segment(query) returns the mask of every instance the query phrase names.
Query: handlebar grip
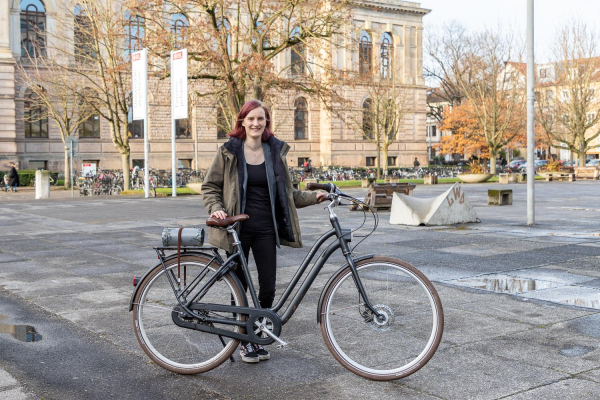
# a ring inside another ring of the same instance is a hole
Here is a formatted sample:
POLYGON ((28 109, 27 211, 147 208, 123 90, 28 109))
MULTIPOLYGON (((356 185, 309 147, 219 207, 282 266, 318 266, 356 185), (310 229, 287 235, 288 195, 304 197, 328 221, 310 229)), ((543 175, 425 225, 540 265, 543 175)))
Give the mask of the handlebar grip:
POLYGON ((306 188, 309 190, 324 190, 328 192, 328 193, 332 191, 334 186, 333 185, 329 183, 325 184, 322 184, 311 182, 307 184, 306 188))

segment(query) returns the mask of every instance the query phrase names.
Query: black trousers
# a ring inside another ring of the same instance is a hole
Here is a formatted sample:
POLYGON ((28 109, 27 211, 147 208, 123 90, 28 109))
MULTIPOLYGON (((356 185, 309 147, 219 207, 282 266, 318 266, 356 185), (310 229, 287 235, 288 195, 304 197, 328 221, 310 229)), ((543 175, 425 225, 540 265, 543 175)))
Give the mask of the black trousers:
MULTIPOLYGON (((260 232, 254 232, 242 229, 239 235, 244 255, 247 261, 251 249, 257 267, 258 275, 259 292, 258 297, 261 308, 268 308, 272 307, 274 301, 276 284, 276 243, 275 232, 266 233, 260 232)), ((240 265, 235 271, 243 286, 245 291, 247 291, 248 285, 240 265)), ((251 307, 252 305, 251 298, 249 300, 251 307)))

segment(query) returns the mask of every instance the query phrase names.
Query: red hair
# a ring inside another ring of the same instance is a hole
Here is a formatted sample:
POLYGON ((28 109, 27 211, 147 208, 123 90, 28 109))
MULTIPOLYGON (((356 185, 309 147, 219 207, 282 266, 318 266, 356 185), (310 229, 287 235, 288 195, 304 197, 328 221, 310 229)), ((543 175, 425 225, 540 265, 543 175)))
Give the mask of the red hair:
POLYGON ((266 121, 266 125, 261 138, 261 142, 266 142, 273 134, 271 130, 271 121, 270 114, 267 108, 264 103, 258 100, 253 99, 246 102, 241 109, 237 117, 236 123, 233 131, 228 134, 228 136, 238 138, 242 140, 246 140, 246 132, 242 122, 251 111, 259 107, 262 107, 265 113, 266 121))

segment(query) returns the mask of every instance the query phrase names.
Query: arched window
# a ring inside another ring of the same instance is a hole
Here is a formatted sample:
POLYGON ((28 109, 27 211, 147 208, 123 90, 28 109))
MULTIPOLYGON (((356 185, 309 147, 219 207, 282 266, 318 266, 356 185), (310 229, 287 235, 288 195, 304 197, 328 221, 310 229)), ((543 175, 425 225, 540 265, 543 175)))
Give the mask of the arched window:
POLYGON ((187 17, 180 13, 171 15, 171 29, 173 37, 173 48, 176 49, 183 48, 186 42, 187 38, 187 28, 189 27, 189 23, 187 17))
MULTIPOLYGON (((301 75, 305 74, 306 70, 306 46, 302 41, 291 47, 291 73, 295 75, 301 75)), ((291 35, 292 39, 295 38, 300 38, 301 31, 299 27, 296 27, 292 30, 291 35)))
POLYGON ((393 140, 395 137, 397 128, 396 123, 397 123, 396 119, 398 114, 397 105, 393 99, 389 99, 386 104, 384 112, 385 119, 384 122, 384 129, 387 134, 388 140, 393 140))
POLYGON ((90 30, 90 21, 88 16, 86 15, 85 10, 81 5, 77 5, 74 10, 74 37, 75 57, 80 63, 90 59, 94 54, 91 41, 90 30))
MULTIPOLYGON (((24 109, 25 137, 30 138, 48 138, 48 125, 47 110, 40 98, 37 94, 30 90, 28 90, 25 96, 24 109)), ((42 92, 46 91, 42 88, 41 88, 42 92)))
POLYGON ((188 117, 184 119, 179 119, 175 120, 175 124, 176 138, 180 138, 184 139, 187 138, 191 138, 191 125, 188 117))
POLYGON ((126 58, 129 59, 131 53, 139 51, 143 49, 143 42, 145 38, 145 19, 138 15, 132 15, 126 10, 125 17, 126 41, 125 52, 126 58))
POLYGON ((228 126, 224 111, 222 107, 218 105, 217 110, 217 139, 226 139, 227 137, 228 130, 228 126))
MULTIPOLYGON (((231 26, 226 17, 221 20, 218 19, 216 22, 219 38, 223 37, 222 36, 222 35, 226 35, 225 37, 227 49, 227 53, 230 57, 232 53, 231 50, 231 26)), ((216 44, 216 48, 218 48, 218 44, 216 44)))
POLYGON ((381 77, 385 79, 391 78, 392 74, 392 64, 393 54, 392 37, 390 33, 384 32, 381 38, 381 49, 380 53, 381 61, 381 77))
POLYGON ((45 9, 43 3, 39 0, 22 0, 20 3, 21 12, 20 17, 21 43, 21 55, 27 57, 36 57, 45 55, 45 44, 44 35, 46 22, 45 9))
POLYGON ((294 105, 295 108, 294 113, 294 140, 307 139, 308 137, 307 131, 308 125, 308 109, 306 100, 302 96, 301 98, 296 99, 294 105))
POLYGON ((365 31, 361 31, 359 38, 359 71, 360 75, 367 75, 371 72, 372 66, 372 41, 371 37, 369 33, 365 31))
POLYGON ((373 122, 374 124, 373 117, 373 103, 371 99, 366 99, 362 106, 363 111, 362 130, 363 138, 368 139, 374 139, 373 122))

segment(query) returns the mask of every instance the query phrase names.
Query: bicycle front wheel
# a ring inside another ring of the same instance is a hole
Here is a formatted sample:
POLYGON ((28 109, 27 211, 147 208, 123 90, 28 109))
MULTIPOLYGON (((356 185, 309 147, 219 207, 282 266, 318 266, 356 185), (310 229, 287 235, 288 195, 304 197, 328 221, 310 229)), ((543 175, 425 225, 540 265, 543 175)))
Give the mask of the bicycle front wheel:
MULTIPOLYGON (((166 271, 160 264, 142 281, 134 299, 133 316, 133 325, 136 336, 144 352, 157 364, 170 371, 183 374, 195 374, 208 371, 218 366, 229 358, 238 346, 240 341, 210 333, 181 327, 174 323, 173 311, 179 306, 169 280, 176 283, 177 275, 177 258, 165 261, 166 271)), ((181 256, 181 283, 185 279, 189 287, 195 286, 187 298, 191 299, 214 274, 221 267, 203 256, 181 256)), ((247 304, 243 290, 231 275, 227 274, 212 285, 200 301, 206 303, 243 306, 247 304)), ((211 318, 226 319, 232 321, 239 321, 243 318, 241 314, 209 312, 203 314, 211 318)), ((220 324, 211 326, 236 332, 242 333, 244 328, 234 325, 220 324)), ((189 321, 199 324, 198 320, 188 318, 189 321)))
POLYGON ((441 340, 444 322, 442 305, 436 290, 428 279, 419 271, 412 266, 400 260, 378 257, 356 263, 357 270, 370 302, 383 317, 379 319, 368 309, 358 291, 350 267, 341 271, 326 288, 321 310, 321 331, 327 346, 335 358, 346 368, 357 375, 374 380, 393 380, 408 376, 423 367, 433 356, 441 340))

